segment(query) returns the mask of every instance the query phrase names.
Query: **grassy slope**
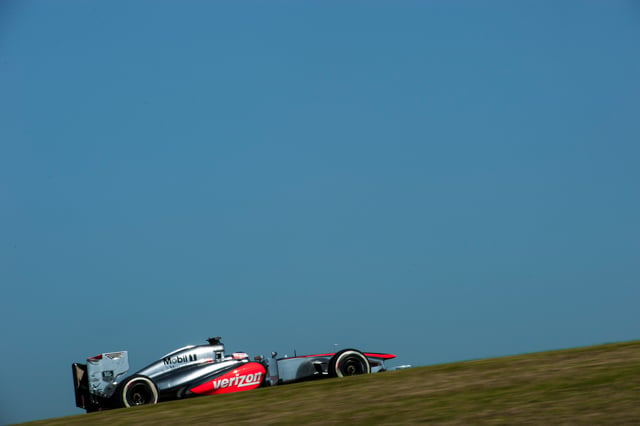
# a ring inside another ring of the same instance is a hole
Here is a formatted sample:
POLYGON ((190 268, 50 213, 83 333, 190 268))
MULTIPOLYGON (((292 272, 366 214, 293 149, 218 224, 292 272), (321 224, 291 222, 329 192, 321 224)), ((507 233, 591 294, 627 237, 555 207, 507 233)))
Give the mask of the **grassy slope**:
POLYGON ((271 424, 329 424, 333 423, 380 424, 403 424, 428 422, 450 424, 523 424, 640 424, 640 341, 590 347, 417 368, 373 375, 318 381, 231 394, 164 403, 157 405, 109 411, 29 423, 53 425, 111 425, 228 424, 232 423, 271 424))

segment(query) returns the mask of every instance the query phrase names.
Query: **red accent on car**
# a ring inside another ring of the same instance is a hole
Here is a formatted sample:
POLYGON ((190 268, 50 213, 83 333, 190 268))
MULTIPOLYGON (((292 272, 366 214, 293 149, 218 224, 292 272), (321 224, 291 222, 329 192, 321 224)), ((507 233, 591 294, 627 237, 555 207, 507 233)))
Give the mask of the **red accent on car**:
MULTIPOLYGON (((366 352, 368 353, 364 353, 365 356, 370 357, 382 359, 386 360, 396 358, 396 355, 392 354, 380 353, 372 353, 366 352)), ((334 353, 327 353, 325 354, 321 354, 305 355, 293 357, 287 357, 287 359, 290 358, 295 358, 318 357, 330 357, 336 354, 334 353)))
POLYGON ((93 357, 88 358, 87 361, 90 362, 96 362, 102 360, 103 356, 104 355, 100 354, 93 357))
POLYGON ((386 360, 396 358, 396 355, 392 354, 378 353, 364 353, 365 356, 374 358, 378 358, 386 360))
POLYGON ((229 372, 209 381, 190 389, 192 393, 203 395, 210 395, 228 393, 254 389, 260 386, 266 376, 266 369, 261 363, 253 362, 249 362, 229 372))

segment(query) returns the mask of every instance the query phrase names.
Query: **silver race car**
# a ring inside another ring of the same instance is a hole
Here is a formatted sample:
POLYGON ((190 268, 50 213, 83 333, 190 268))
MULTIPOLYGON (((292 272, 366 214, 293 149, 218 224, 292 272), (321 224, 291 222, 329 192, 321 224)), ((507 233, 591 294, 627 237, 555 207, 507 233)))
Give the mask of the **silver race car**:
POLYGON ((392 354, 364 352, 354 349, 344 349, 339 352, 278 358, 274 351, 269 359, 259 355, 252 360, 245 352, 226 353, 219 337, 207 339, 208 344, 184 347, 169 353, 133 374, 127 376, 129 368, 127 351, 103 353, 87 359, 86 364, 72 363, 76 405, 89 412, 122 407, 128 407, 202 395, 213 395, 250 390, 263 386, 270 386, 331 377, 340 377, 384 371, 384 362, 397 356, 392 354))

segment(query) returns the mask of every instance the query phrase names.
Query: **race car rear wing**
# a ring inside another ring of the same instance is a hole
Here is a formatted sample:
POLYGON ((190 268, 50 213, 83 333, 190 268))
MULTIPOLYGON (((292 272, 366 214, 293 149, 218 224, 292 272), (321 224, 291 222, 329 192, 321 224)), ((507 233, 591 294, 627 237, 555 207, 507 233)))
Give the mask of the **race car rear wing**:
POLYGON ((109 399, 115 391, 119 379, 127 373, 129 368, 127 351, 120 351, 101 354, 87 359, 87 364, 73 363, 72 367, 76 404, 77 407, 82 408, 88 411, 94 411, 105 405, 105 401, 109 399))
POLYGON ((88 389, 88 381, 87 377, 86 364, 72 363, 72 370, 74 385, 76 406, 88 410, 90 406, 90 397, 88 389))

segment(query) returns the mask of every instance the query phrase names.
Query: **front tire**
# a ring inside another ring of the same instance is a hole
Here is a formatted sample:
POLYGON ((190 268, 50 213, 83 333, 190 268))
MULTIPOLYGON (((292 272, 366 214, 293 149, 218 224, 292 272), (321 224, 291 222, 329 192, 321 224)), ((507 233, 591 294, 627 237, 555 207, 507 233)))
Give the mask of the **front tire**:
POLYGON ((121 405, 126 408, 134 406, 153 404, 157 404, 159 398, 157 388, 151 379, 143 376, 135 376, 126 380, 120 389, 119 393, 121 405))
POLYGON ((328 372, 331 377, 341 377, 364 374, 371 374, 371 369, 370 364, 366 356, 360 351, 353 349, 346 349, 337 353, 330 359, 328 367, 328 372))

